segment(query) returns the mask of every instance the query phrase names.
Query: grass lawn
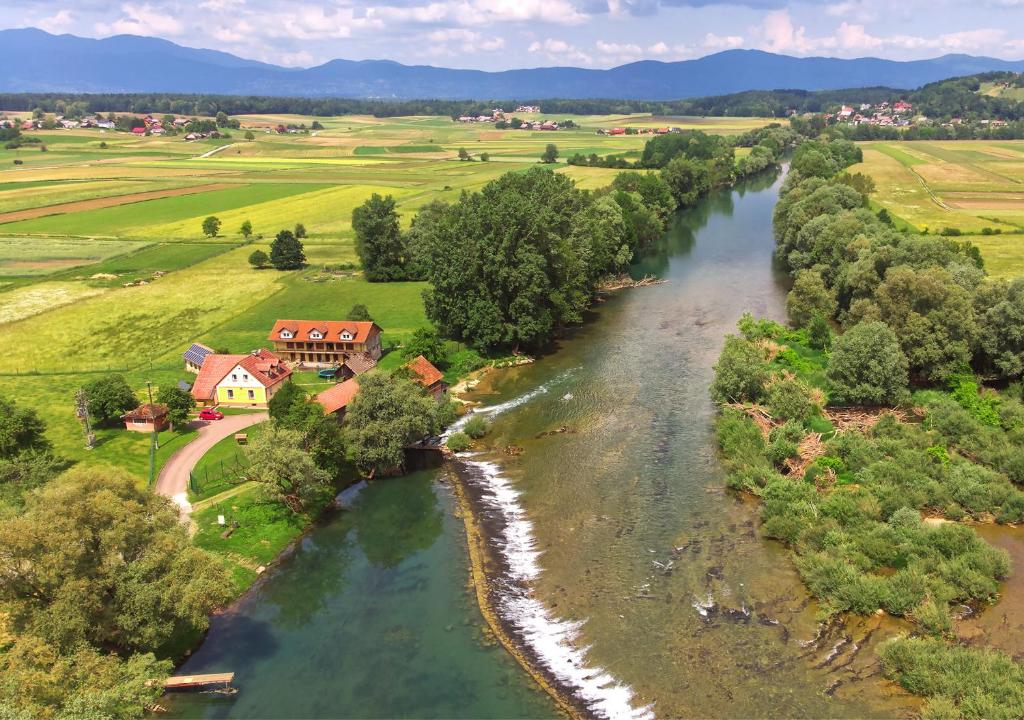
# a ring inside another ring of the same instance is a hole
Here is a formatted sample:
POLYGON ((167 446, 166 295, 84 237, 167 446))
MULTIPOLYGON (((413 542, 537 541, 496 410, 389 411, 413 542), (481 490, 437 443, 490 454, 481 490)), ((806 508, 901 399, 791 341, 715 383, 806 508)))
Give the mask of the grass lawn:
POLYGON ((236 592, 244 591, 257 576, 256 567, 271 563, 288 544, 304 530, 314 516, 310 514, 295 514, 281 504, 262 500, 260 488, 252 488, 214 505, 202 509, 191 514, 198 530, 192 539, 195 544, 224 558, 234 580, 236 592), (226 528, 217 523, 218 515, 224 515, 227 526, 236 521, 240 526, 226 539, 220 537, 226 528))
MULTIPOLYGON (((192 473, 198 488, 189 490, 189 502, 195 502, 212 497, 233 487, 244 481, 244 473, 249 464, 243 445, 239 444, 232 435, 215 444, 199 461, 192 473)), ((244 431, 250 440, 261 435, 267 423, 261 423, 249 427, 244 431)))

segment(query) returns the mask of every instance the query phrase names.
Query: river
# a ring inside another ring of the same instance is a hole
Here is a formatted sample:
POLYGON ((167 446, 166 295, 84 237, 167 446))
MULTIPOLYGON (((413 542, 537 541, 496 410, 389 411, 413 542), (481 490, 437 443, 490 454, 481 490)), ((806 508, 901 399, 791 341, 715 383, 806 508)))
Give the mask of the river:
MULTIPOLYGON (((586 323, 535 364, 491 374, 473 398, 505 412, 494 412, 485 451, 459 463, 460 474, 494 535, 493 597, 506 628, 544 674, 558 683, 575 704, 598 716, 673 717, 888 717, 908 715, 918 703, 880 676, 874 646, 896 623, 875 616, 823 628, 784 548, 759 538, 756 504, 726 491, 716 459, 708 385, 723 337, 745 311, 782 320, 784 316, 784 277, 772 270, 771 216, 781 179, 762 177, 713 195, 677 218, 659 246, 635 270, 664 277, 666 283, 619 293, 597 307, 586 323)), ((347 510, 311 532, 265 581, 230 612, 215 619, 207 640, 182 670, 188 673, 234 670, 240 694, 230 699, 178 698, 173 707, 180 717, 551 717, 556 707, 488 634, 468 582, 465 536, 445 471, 370 484, 347 510)))

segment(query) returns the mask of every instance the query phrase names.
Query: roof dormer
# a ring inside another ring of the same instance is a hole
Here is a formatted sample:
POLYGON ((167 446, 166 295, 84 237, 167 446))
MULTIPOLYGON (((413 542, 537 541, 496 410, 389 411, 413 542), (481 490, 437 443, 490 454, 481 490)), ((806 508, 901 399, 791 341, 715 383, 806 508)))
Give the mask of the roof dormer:
POLYGON ((323 334, 320 330, 316 329, 312 329, 309 333, 309 338, 313 340, 323 340, 323 334))
POLYGON ((348 329, 342 329, 339 335, 339 338, 344 341, 352 340, 354 336, 348 329))
POLYGON ((291 339, 295 336, 292 331, 286 328, 280 331, 280 338, 285 339, 291 339))

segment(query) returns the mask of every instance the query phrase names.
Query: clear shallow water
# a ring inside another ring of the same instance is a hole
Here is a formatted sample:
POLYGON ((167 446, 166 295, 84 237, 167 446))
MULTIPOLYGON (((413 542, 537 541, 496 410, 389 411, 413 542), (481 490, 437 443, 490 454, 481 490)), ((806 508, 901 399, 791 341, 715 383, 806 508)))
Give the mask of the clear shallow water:
POLYGON ((558 716, 552 702, 504 649, 489 639, 473 593, 469 591, 464 527, 448 487, 437 481, 437 472, 421 472, 407 477, 373 483, 360 492, 353 506, 312 531, 268 579, 227 614, 214 619, 207 640, 179 672, 183 674, 234 671, 239 694, 227 700, 214 695, 178 694, 166 698, 173 717, 234 718, 484 718, 545 718, 558 716))

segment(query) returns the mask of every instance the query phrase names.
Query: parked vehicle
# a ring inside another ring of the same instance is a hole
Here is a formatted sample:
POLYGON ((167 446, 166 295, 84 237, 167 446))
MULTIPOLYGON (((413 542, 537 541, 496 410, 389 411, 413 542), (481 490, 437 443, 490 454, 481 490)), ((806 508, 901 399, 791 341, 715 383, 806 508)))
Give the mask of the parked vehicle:
POLYGON ((199 419, 204 420, 219 420, 224 418, 224 413, 212 408, 204 408, 199 413, 199 419))

